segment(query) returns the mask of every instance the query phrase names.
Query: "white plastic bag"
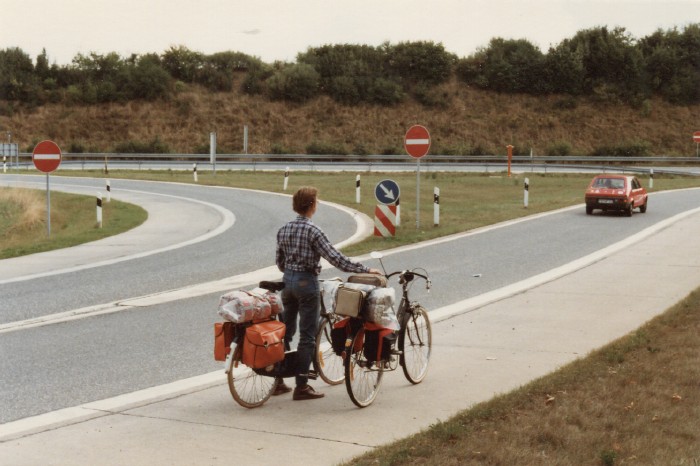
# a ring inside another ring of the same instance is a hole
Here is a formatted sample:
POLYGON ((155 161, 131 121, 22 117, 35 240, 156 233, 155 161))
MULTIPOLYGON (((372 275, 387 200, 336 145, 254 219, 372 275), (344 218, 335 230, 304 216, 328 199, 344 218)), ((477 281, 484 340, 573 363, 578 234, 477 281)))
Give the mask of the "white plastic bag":
POLYGON ((371 291, 367 298, 364 313, 364 317, 369 321, 381 325, 382 327, 389 328, 393 330, 399 330, 400 326, 393 306, 395 301, 395 291, 393 287, 381 288, 378 287, 371 291))
POLYGON ((240 323, 267 318, 273 315, 279 314, 282 310, 281 300, 277 294, 269 292, 261 288, 257 288, 249 291, 241 290, 232 291, 222 295, 219 302, 218 313, 224 320, 230 321, 236 323, 240 323))

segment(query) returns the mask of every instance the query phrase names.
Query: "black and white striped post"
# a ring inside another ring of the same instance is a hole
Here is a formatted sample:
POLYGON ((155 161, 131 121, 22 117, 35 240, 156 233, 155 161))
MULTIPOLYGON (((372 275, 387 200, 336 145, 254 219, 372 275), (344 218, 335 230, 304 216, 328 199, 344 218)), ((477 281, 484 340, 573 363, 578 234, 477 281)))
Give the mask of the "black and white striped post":
POLYGON ((434 187, 434 226, 438 226, 439 225, 440 213, 440 191, 438 187, 434 187))
POLYGON ((286 167, 285 171, 284 176, 283 190, 287 190, 288 185, 289 171, 289 167, 286 167))
POLYGON ((104 173, 106 176, 109 172, 108 171, 108 167, 107 158, 105 155, 104 160, 104 173))
POLYGON ((358 205, 361 201, 361 191, 360 187, 361 183, 361 178, 360 174, 356 174, 356 202, 358 205))
POLYGON ((400 196, 397 196, 396 199, 395 203, 396 209, 396 226, 400 226, 400 196))
POLYGON ((197 163, 193 163, 193 178, 195 183, 199 182, 198 181, 197 167, 197 163))
POLYGON ((100 192, 97 193, 96 202, 96 208, 97 224, 98 228, 102 228, 103 221, 102 210, 102 196, 100 192))
POLYGON ((528 208, 529 200, 529 178, 525 178, 524 183, 524 208, 528 208))
POLYGON ((106 196, 106 200, 108 203, 111 202, 111 188, 110 181, 108 178, 106 181, 106 190, 107 194, 106 196))
POLYGON ((650 169, 649 188, 651 189, 653 188, 653 184, 654 172, 653 168, 650 169))

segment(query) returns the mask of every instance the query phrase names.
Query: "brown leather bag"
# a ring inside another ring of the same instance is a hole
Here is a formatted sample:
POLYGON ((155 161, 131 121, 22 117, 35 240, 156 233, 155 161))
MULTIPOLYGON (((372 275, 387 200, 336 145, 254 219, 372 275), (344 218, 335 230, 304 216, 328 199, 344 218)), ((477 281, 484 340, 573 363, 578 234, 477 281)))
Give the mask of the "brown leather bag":
POLYGON ((387 287, 388 281, 386 276, 377 274, 363 273, 348 276, 347 283, 354 283, 370 285, 378 287, 387 287))
POLYGON ((225 361, 227 356, 230 351, 230 346, 234 336, 234 324, 231 322, 219 322, 214 325, 215 344, 214 347, 214 357, 216 361, 225 361))
POLYGON ((359 289, 351 288, 340 285, 336 293, 336 299, 334 308, 334 312, 338 315, 352 317, 357 317, 360 313, 367 295, 367 292, 359 289))
POLYGON ((276 320, 271 320, 252 324, 246 330, 243 344, 242 359, 243 364, 253 369, 263 368, 283 360, 285 356, 284 345, 284 339, 286 328, 285 324, 276 320))

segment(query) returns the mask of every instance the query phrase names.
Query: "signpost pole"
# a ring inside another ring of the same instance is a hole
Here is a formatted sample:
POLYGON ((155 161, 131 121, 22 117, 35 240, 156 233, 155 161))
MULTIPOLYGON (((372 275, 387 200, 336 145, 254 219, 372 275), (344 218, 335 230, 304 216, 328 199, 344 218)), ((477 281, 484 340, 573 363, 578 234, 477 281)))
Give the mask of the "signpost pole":
POLYGON ((416 193, 416 228, 419 229, 420 227, 420 158, 417 158, 417 167, 416 174, 417 172, 416 193))
POLYGON ((417 159, 416 170, 417 181, 416 184, 416 228, 420 229, 420 158, 426 155, 430 148, 431 142, 430 135, 427 129, 420 125, 414 125, 408 129, 404 138, 404 148, 408 154, 417 159))
POLYGON ((51 237, 50 236, 51 232, 51 221, 50 198, 50 184, 49 180, 50 174, 46 172, 46 181, 47 203, 47 236, 51 237))

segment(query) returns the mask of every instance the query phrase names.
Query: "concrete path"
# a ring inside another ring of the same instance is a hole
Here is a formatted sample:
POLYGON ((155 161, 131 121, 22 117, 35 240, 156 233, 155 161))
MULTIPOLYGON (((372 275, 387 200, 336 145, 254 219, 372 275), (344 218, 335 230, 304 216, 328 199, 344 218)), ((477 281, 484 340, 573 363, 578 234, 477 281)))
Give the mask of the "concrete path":
POLYGON ((522 385, 552 371, 629 332, 682 299, 700 284, 700 213, 684 216, 621 250, 609 249, 591 264, 584 262, 578 270, 547 280, 523 292, 504 291, 500 297, 495 293, 480 304, 478 299, 434 311, 434 350, 428 375, 422 385, 409 385, 400 371, 386 374, 376 403, 365 409, 355 408, 342 385, 329 387, 318 381, 313 385, 327 395, 318 401, 293 402, 290 395, 273 398, 260 408, 248 410, 237 405, 229 394, 223 371, 176 383, 178 388, 160 387, 0 425, 0 454, 3 464, 22 465, 87 464, 116 465, 194 465, 243 464, 332 465, 424 429, 467 407, 522 385))

